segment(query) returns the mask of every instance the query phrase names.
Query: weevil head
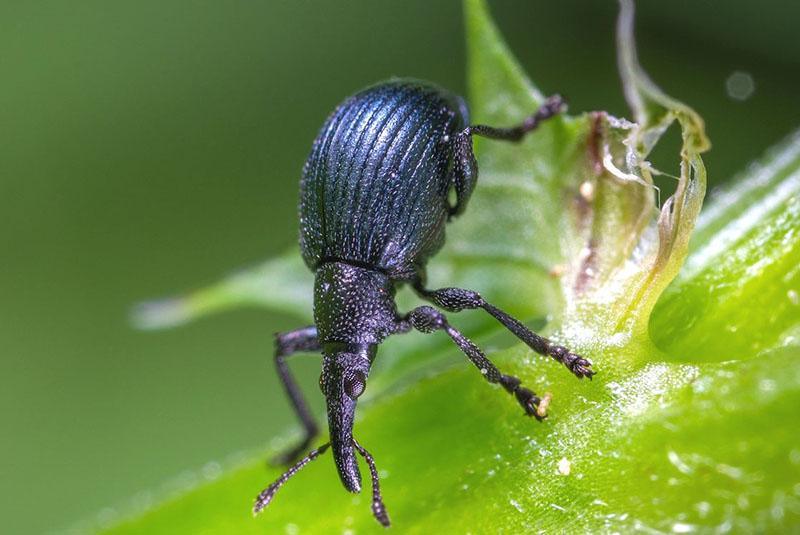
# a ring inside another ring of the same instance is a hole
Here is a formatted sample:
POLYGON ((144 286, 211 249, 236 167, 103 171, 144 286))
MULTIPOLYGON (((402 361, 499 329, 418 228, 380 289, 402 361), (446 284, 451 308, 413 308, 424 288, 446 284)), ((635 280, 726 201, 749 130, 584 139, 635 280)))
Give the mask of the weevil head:
POLYGON ((357 399, 364 392, 369 371, 379 343, 396 330, 397 322, 393 283, 385 273, 340 262, 328 262, 318 267, 316 274, 314 301, 315 322, 323 352, 323 365, 320 386, 326 398, 331 447, 340 477, 345 487, 352 492, 360 492, 361 478, 356 460, 356 452, 353 442, 353 426, 357 399))
POLYGON ((361 475, 357 464, 353 439, 353 428, 357 399, 364 393, 372 359, 375 353, 375 346, 345 346, 341 344, 327 344, 324 350, 322 374, 320 378, 320 387, 326 399, 331 447, 339 475, 345 488, 357 494, 361 489, 361 475))

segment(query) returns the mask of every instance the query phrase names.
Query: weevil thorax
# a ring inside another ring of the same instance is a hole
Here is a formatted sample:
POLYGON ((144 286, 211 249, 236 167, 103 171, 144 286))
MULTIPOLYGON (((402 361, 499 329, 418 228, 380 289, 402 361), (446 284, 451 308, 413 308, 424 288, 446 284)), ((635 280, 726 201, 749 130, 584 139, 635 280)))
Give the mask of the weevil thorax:
POLYGON ((321 264, 316 273, 314 300, 314 317, 323 351, 323 366, 319 385, 326 398, 331 446, 340 477, 345 487, 352 492, 360 492, 361 476, 358 468, 353 442, 353 426, 357 399, 364 391, 371 366, 377 352, 377 345, 391 333, 396 323, 396 307, 394 301, 394 287, 390 279, 382 272, 339 262, 321 264))

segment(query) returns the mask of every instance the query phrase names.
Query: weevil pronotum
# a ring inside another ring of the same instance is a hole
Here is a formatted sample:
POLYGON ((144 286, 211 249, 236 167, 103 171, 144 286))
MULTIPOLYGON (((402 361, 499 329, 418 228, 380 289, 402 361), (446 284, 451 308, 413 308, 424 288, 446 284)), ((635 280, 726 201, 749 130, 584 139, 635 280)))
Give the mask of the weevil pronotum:
POLYGON ((549 97, 537 111, 515 127, 503 128, 469 124, 468 109, 462 98, 432 84, 418 80, 396 79, 370 87, 345 100, 328 118, 317 137, 303 169, 300 199, 300 245, 305 263, 315 273, 314 304, 314 325, 277 335, 275 361, 280 378, 305 430, 303 441, 277 459, 283 463, 294 463, 308 448, 319 430, 285 361, 288 356, 301 351, 321 351, 323 357, 320 387, 326 399, 330 441, 305 455, 258 496, 253 510, 257 513, 269 504, 277 490, 296 472, 330 448, 343 486, 354 494, 361 491, 361 477, 355 454, 360 454, 368 463, 373 487, 372 513, 386 527, 390 521, 381 497, 376 466, 371 454, 352 436, 356 402, 364 391, 378 345, 390 335, 416 330, 427 333, 443 330, 491 383, 498 383, 516 399, 528 416, 544 419, 550 396, 541 399, 515 376, 503 374, 472 341, 451 325, 444 314, 432 306, 420 306, 405 314, 398 312, 394 299, 396 287, 408 283, 421 298, 446 311, 482 308, 535 351, 561 362, 579 378, 592 376, 591 362, 529 330, 524 324, 484 300, 476 291, 456 288, 429 289, 426 285, 425 263, 444 243, 446 222, 464 211, 477 180, 478 170, 472 147, 472 135, 507 141, 518 141, 565 107, 559 96, 549 97))

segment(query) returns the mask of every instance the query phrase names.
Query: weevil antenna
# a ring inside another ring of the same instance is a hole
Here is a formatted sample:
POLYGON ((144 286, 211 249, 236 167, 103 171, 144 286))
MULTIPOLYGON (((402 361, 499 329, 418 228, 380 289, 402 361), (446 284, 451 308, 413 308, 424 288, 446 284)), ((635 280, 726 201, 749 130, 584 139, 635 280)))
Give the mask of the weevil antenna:
POLYGON ((257 514, 263 510, 271 501, 276 493, 283 485, 287 481, 298 472, 306 465, 323 453, 330 447, 330 443, 326 443, 318 448, 311 451, 306 456, 291 467, 279 478, 268 487, 261 492, 256 499, 253 509, 253 515, 257 514))
POLYGON ((353 444, 358 452, 363 456, 368 465, 371 476, 373 500, 372 503, 372 512, 378 522, 385 527, 390 527, 390 520, 384 503, 381 495, 379 481, 378 472, 373 458, 369 452, 353 438, 353 444))

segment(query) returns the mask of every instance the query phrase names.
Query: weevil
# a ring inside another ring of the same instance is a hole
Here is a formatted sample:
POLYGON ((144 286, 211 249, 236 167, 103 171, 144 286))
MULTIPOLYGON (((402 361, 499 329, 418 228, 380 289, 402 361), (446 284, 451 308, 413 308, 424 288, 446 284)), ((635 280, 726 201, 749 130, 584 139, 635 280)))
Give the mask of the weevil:
POLYGON ((299 470, 330 448, 342 483, 349 492, 359 493, 362 485, 356 454, 363 456, 370 470, 373 494, 372 508, 375 518, 386 527, 390 522, 382 498, 374 459, 352 434, 357 400, 363 393, 380 343, 389 336, 415 330, 425 333, 444 331, 490 383, 500 384, 521 405, 526 415, 544 419, 549 396, 542 400, 512 375, 503 374, 474 343, 453 326, 439 309, 455 313, 467 309, 483 309, 536 352, 562 362, 576 377, 593 377, 590 361, 532 332, 523 323, 483 299, 476 291, 458 288, 429 289, 426 284, 426 263, 444 244, 446 223, 464 212, 479 177, 471 136, 515 142, 564 109, 564 101, 556 94, 517 126, 505 128, 469 124, 469 111, 464 99, 434 84, 414 79, 395 79, 368 87, 345 100, 330 115, 319 132, 304 167, 300 187, 300 248, 305 263, 315 274, 314 297, 314 325, 276 335, 275 365, 287 394, 304 428, 303 440, 276 460, 284 464, 296 463, 257 497, 253 512, 257 513, 269 504, 279 488, 299 470), (319 384, 326 401, 330 441, 302 456, 320 431, 287 364, 287 357, 298 352, 322 352, 322 371, 319 384), (421 306, 403 314, 398 311, 394 298, 397 287, 408 284, 420 297, 438 307, 421 306))

